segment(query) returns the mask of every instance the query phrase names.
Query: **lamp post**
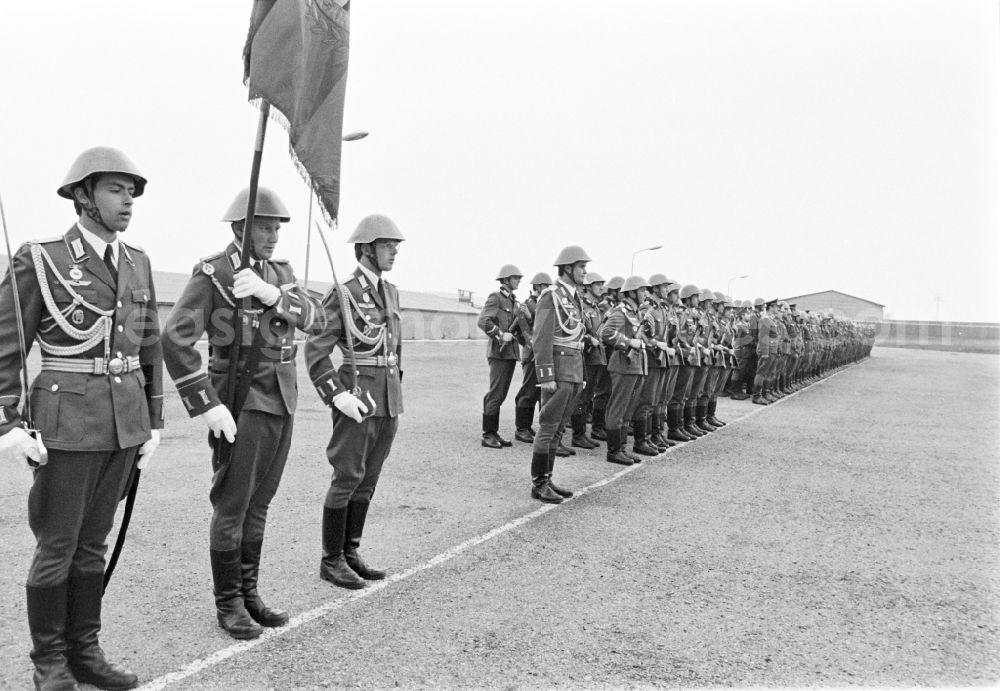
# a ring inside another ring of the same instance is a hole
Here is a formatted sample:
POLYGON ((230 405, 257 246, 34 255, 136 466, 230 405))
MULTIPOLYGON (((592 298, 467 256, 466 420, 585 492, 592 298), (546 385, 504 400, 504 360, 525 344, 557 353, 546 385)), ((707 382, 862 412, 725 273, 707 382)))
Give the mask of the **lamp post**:
POLYGON ((740 275, 742 276, 733 277, 729 279, 728 278, 726 295, 729 296, 730 294, 731 283, 733 280, 737 280, 749 278, 749 275, 740 275))
POLYGON ((632 253, 632 257, 630 271, 630 276, 634 274, 634 261, 636 254, 648 251, 653 251, 657 250, 662 249, 662 246, 654 246, 646 248, 637 250, 632 253))
MULTIPOLYGON (((303 282, 304 289, 308 292, 309 278, 309 271, 311 247, 312 223, 312 217, 314 194, 312 187, 310 185, 310 196, 308 208, 307 231, 307 244, 306 251, 305 272, 303 282)), ((366 138, 369 134, 367 131, 359 130, 342 135, 342 141, 347 142, 355 141, 366 138)))

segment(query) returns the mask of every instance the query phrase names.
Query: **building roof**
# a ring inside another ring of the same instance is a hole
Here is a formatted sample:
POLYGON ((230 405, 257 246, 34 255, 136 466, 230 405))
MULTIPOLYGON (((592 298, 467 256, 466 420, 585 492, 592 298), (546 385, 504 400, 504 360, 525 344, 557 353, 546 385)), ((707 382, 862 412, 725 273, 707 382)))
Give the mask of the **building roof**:
POLYGON ((818 292, 783 298, 781 300, 788 303, 805 298, 821 296, 831 293, 835 293, 852 299, 857 300, 880 307, 885 307, 885 305, 863 298, 844 293, 842 291, 832 290, 827 290, 818 292))

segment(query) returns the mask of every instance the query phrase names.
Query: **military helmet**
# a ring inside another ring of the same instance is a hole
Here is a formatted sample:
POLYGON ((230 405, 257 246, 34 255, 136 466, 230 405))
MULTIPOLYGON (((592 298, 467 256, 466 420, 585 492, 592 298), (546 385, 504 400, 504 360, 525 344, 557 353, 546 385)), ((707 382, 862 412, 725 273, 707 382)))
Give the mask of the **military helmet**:
POLYGON ((719 291, 715 291, 712 293, 714 302, 725 302, 726 298, 724 294, 719 291))
MULTIPOLYGON (((748 309, 753 309, 755 306, 755 301, 745 300, 742 303, 742 307, 748 309)), ((761 303, 762 305, 762 300, 761 303)))
POLYGON ((713 291, 706 288, 699 291, 699 301, 709 301, 715 299, 715 295, 713 291))
POLYGON ((753 300, 752 306, 754 307, 761 306, 765 305, 765 301, 762 297, 758 297, 753 300))
POLYGON ((583 281, 584 285, 590 285, 594 283, 601 283, 606 281, 599 273, 595 272, 587 272, 583 281))
POLYGON ((403 241, 404 237, 394 222, 387 216, 380 214, 373 214, 362 218, 358 225, 346 242, 356 244, 368 244, 380 239, 403 241))
POLYGON ((680 290, 679 295, 681 299, 685 299, 694 296, 698 295, 699 291, 696 285, 692 284, 688 284, 683 286, 680 290))
POLYGON ((554 261, 555 266, 569 265, 581 261, 588 262, 592 260, 581 247, 573 245, 565 246, 554 261))
POLYGON ((544 272, 537 272, 531 280, 531 285, 539 285, 543 284, 548 285, 552 285, 553 281, 551 277, 548 273, 544 272))
POLYGON ((635 290, 642 287, 649 288, 650 284, 646 279, 641 276, 630 276, 625 280, 620 292, 627 292, 635 290))
MULTIPOLYGON (((289 222, 290 214, 275 192, 260 185, 257 189, 257 194, 254 217, 263 217, 276 218, 282 222, 289 222)), ((221 220, 225 222, 233 222, 245 220, 250 191, 249 187, 240 191, 232 202, 221 220)))
POLYGON ((680 291, 681 286, 678 282, 671 280, 673 279, 668 279, 667 288, 667 292, 673 292, 680 291))
POLYGON ((621 289, 624 283, 624 279, 620 276, 612 276, 607 282, 605 287, 609 290, 617 290, 621 289))
POLYGON ((138 197, 143 194, 147 180, 139 171, 133 162, 122 152, 114 148, 101 146, 85 150, 75 160, 57 191, 58 196, 68 199, 73 199, 72 189, 91 175, 99 173, 119 173, 131 176, 135 181, 135 191, 132 197, 138 197))
POLYGON ((666 284, 670 282, 668 278, 664 274, 660 273, 656 273, 649 277, 648 281, 651 287, 666 284))
POLYGON ((522 278, 523 274, 514 264, 505 264, 500 269, 495 280, 501 280, 513 277, 522 278))

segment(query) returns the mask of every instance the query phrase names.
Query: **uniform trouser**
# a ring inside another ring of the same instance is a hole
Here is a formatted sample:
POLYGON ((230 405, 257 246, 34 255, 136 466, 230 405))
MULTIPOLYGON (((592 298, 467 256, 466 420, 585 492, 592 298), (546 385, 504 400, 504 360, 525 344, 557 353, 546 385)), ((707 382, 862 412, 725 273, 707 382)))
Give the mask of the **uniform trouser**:
POLYGON ((585 367, 585 385, 579 399, 576 410, 577 414, 585 414, 592 411, 595 406, 595 395, 599 382, 606 371, 606 365, 602 364, 587 364, 585 367))
POLYGON ((512 359, 505 359, 489 358, 489 388, 483 400, 483 416, 499 415, 500 409, 508 393, 517 361, 512 359))
POLYGON ((630 374, 610 373, 612 384, 611 393, 605 415, 607 429, 612 430, 621 429, 624 423, 632 418, 638 405, 641 391, 645 377, 639 374, 630 374))
POLYGON ((725 368, 720 366, 714 365, 707 367, 708 371, 705 380, 704 388, 702 394, 699 398, 699 403, 705 403, 706 404, 717 397, 717 391, 719 383, 725 368))
POLYGON ((671 365, 664 370, 665 374, 658 404, 661 413, 665 412, 675 393, 680 373, 682 366, 671 365))
POLYGON ((734 372, 734 368, 726 366, 728 367, 722 367, 713 393, 710 399, 715 400, 721 395, 734 372))
POLYGON ((390 451, 398 426, 398 417, 369 417, 358 423, 335 408, 331 410, 332 434, 327 449, 328 460, 333 469, 332 479, 324 503, 325 508, 336 509, 343 508, 353 501, 370 501, 379 478, 384 463, 390 451))
POLYGON ((700 402, 704 402, 703 399, 705 394, 709 373, 711 366, 703 365, 696 368, 690 396, 688 398, 686 405, 696 405, 700 402))
POLYGON ((605 366, 601 372, 599 377, 595 384, 595 389, 593 399, 593 409, 599 411, 607 409, 610 398, 612 382, 610 374, 605 366))
POLYGON ((541 390, 541 407, 538 420, 538 430, 534 438, 533 447, 533 454, 550 454, 550 459, 557 449, 564 430, 572 415, 583 387, 582 383, 556 381, 557 388, 554 392, 541 390))
MULTIPOLYGON (((230 462, 220 467, 213 453, 214 472, 210 494, 213 514, 210 525, 210 549, 220 551, 239 549, 242 543, 262 542, 270 502, 278 489, 290 446, 294 421, 294 415, 282 416, 254 410, 243 410, 238 417, 236 439, 230 454, 230 462)), ((216 439, 210 433, 209 442, 214 448, 216 439)))
POLYGON ((138 447, 126 449, 99 451, 73 451, 49 449, 48 463, 34 470, 34 480, 28 496, 28 522, 36 540, 36 546, 27 578, 27 585, 42 588, 58 586, 66 582, 71 571, 85 574, 104 573, 107 537, 113 526, 115 511, 132 475, 138 447))
POLYGON ((683 365, 678 367, 678 373, 673 394, 668 404, 668 409, 683 409, 686 405, 687 401, 691 396, 695 377, 699 367, 688 365, 683 365))
POLYGON ((518 408, 529 408, 533 411, 540 399, 540 390, 538 386, 537 376, 535 368, 535 363, 533 358, 528 358, 522 364, 522 382, 515 396, 515 406, 518 408))
POLYGON ((648 374, 644 378, 640 391, 638 403, 632 417, 635 421, 644 419, 647 415, 657 413, 656 408, 660 399, 668 369, 651 367, 648 374))
POLYGON ((743 380, 745 382, 746 392, 751 393, 758 366, 758 357, 755 350, 752 346, 746 349, 746 354, 744 359, 745 365, 743 380))

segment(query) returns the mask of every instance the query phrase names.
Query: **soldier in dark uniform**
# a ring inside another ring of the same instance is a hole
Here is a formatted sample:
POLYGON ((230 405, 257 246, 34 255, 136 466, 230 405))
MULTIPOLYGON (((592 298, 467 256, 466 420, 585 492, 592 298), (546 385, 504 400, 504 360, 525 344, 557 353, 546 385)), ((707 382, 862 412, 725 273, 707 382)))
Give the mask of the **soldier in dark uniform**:
POLYGON ((539 272, 531 279, 532 293, 519 307, 516 319, 516 330, 524 347, 522 355, 522 383, 515 397, 515 440, 527 443, 533 443, 535 433, 532 425, 535 409, 540 399, 540 392, 535 372, 534 359, 531 347, 532 330, 538 295, 553 283, 551 277, 546 272, 539 272))
POLYGON ((680 318, 679 298, 680 284, 670 279, 661 289, 665 297, 667 330, 666 339, 668 347, 666 352, 668 367, 666 380, 661 399, 660 413, 661 421, 666 423, 667 431, 664 441, 676 443, 689 441, 693 438, 682 431, 683 419, 678 413, 676 406, 672 406, 683 364, 682 347, 678 342, 680 318))
POLYGON ((508 393, 514 370, 519 358, 519 347, 516 331, 516 319, 518 311, 518 302, 514 293, 519 285, 522 274, 516 266, 509 264, 502 267, 496 278, 500 283, 500 288, 488 296, 477 322, 478 326, 488 337, 489 388, 483 400, 482 429, 482 446, 497 449, 512 446, 511 442, 498 434, 500 409, 508 393))
POLYGON ((194 266, 192 275, 165 323, 164 361, 189 415, 200 419, 210 430, 213 476, 210 496, 213 512, 209 531, 210 555, 218 624, 236 639, 259 637, 263 627, 283 626, 289 620, 286 612, 266 607, 258 592, 257 583, 268 507, 279 486, 291 442, 297 398, 294 335, 296 328, 308 333, 324 328, 324 316, 318 302, 297 285, 288 261, 273 259, 281 223, 290 221, 289 213, 274 191, 259 186, 253 225, 249 232, 251 267, 240 270, 242 245, 247 236, 245 218, 250 188, 238 193, 222 220, 230 224, 235 237, 224 250, 206 257, 194 266), (237 386, 229 410, 228 378, 238 303, 244 297, 251 297, 241 349, 237 386), (208 331, 209 359, 207 372, 195 343, 208 331))
POLYGON ((655 456, 673 445, 660 435, 659 403, 666 381, 668 372, 667 351, 669 347, 667 340, 668 325, 666 309, 662 301, 662 293, 670 280, 663 274, 653 274, 649 280, 649 291, 639 309, 644 336, 647 341, 647 374, 644 379, 637 406, 632 418, 634 443, 633 450, 638 455, 655 456))
POLYGON ((113 148, 98 147, 81 153, 58 190, 59 196, 72 200, 79 219, 64 235, 23 245, 16 253, 0 289, 0 454, 34 465, 27 515, 37 542, 26 584, 28 622, 33 644, 34 680, 37 689, 77 689, 77 681, 106 689, 129 689, 138 685, 136 674, 108 662, 99 644, 106 546, 118 503, 130 485, 134 469, 147 464, 159 442, 162 425, 162 354, 150 261, 142 249, 119 238, 129 225, 134 199, 142 195, 147 181, 129 159, 113 148), (21 353, 11 275, 17 281, 26 348, 37 340, 41 353, 41 369, 29 392, 34 425, 48 449, 47 463, 37 441, 26 432, 18 408, 21 391, 21 353))
POLYGON ((566 426, 575 408, 584 384, 583 340, 585 333, 583 310, 580 293, 590 257, 579 246, 567 246, 559 254, 554 263, 558 272, 556 282, 540 296, 536 312, 532 341, 537 377, 541 391, 541 410, 539 414, 539 428, 534 440, 531 463, 532 497, 547 503, 558 503, 573 495, 572 491, 564 489, 553 483, 552 478, 556 453, 566 426))
POLYGON ((397 288, 383 277, 392 268, 403 236, 393 221, 385 215, 371 215, 363 218, 350 238, 359 266, 341 286, 339 295, 335 287, 322 301, 328 315, 328 328, 321 335, 309 337, 305 350, 311 380, 324 403, 332 408, 332 434, 326 453, 334 475, 324 502, 322 534, 323 548, 320 577, 342 588, 363 589, 366 580, 384 580, 386 571, 367 566, 358 552, 372 496, 398 427, 398 417, 402 412, 401 318, 397 288), (345 357, 339 371, 332 366, 331 353, 338 347, 345 357), (348 333, 354 345, 353 356, 349 346, 348 333))
MULTIPOLYGON (((595 384, 592 407, 593 407, 592 418, 594 422, 591 429, 591 438, 602 441, 606 440, 605 419, 606 410, 611 391, 611 380, 606 365, 600 372, 599 378, 595 384)), ((603 296, 598 303, 598 308, 600 315, 600 322, 602 323, 611 309, 619 302, 619 291, 624 282, 623 278, 619 276, 614 276, 605 283, 603 296)), ((612 348, 604 345, 606 363, 610 359, 612 348)))
POLYGON ((612 380, 612 390, 606 414, 607 448, 606 461, 627 466, 642 461, 641 455, 627 453, 627 422, 632 419, 638 406, 644 379, 648 372, 646 345, 650 342, 644 336, 639 309, 646 297, 649 285, 645 278, 631 275, 624 283, 621 289, 621 301, 609 312, 601 330, 602 341, 613 349, 607 368, 612 380))
POLYGON ((571 426, 573 431, 572 446, 588 449, 598 448, 599 443, 587 435, 587 414, 591 415, 592 424, 599 429, 603 428, 603 411, 594 411, 593 400, 597 385, 606 368, 606 355, 599 333, 602 317, 599 306, 600 300, 603 295, 605 282, 602 276, 595 272, 588 272, 585 277, 581 297, 584 314, 585 333, 584 341, 585 377, 586 384, 578 402, 577 409, 571 419, 571 426))
POLYGON ((765 302, 765 312, 758 318, 757 359, 758 363, 754 385, 752 403, 762 405, 766 405, 778 399, 768 396, 774 380, 773 373, 775 369, 780 347, 779 342, 779 333, 775 320, 775 314, 777 310, 777 300, 765 302))
POLYGON ((693 284, 686 284, 678 291, 681 304, 678 315, 677 339, 675 343, 680 352, 682 363, 674 393, 668 408, 676 410, 678 429, 692 440, 706 433, 694 425, 696 406, 694 384, 700 370, 702 351, 699 340, 701 314, 698 308, 699 288, 693 284))

